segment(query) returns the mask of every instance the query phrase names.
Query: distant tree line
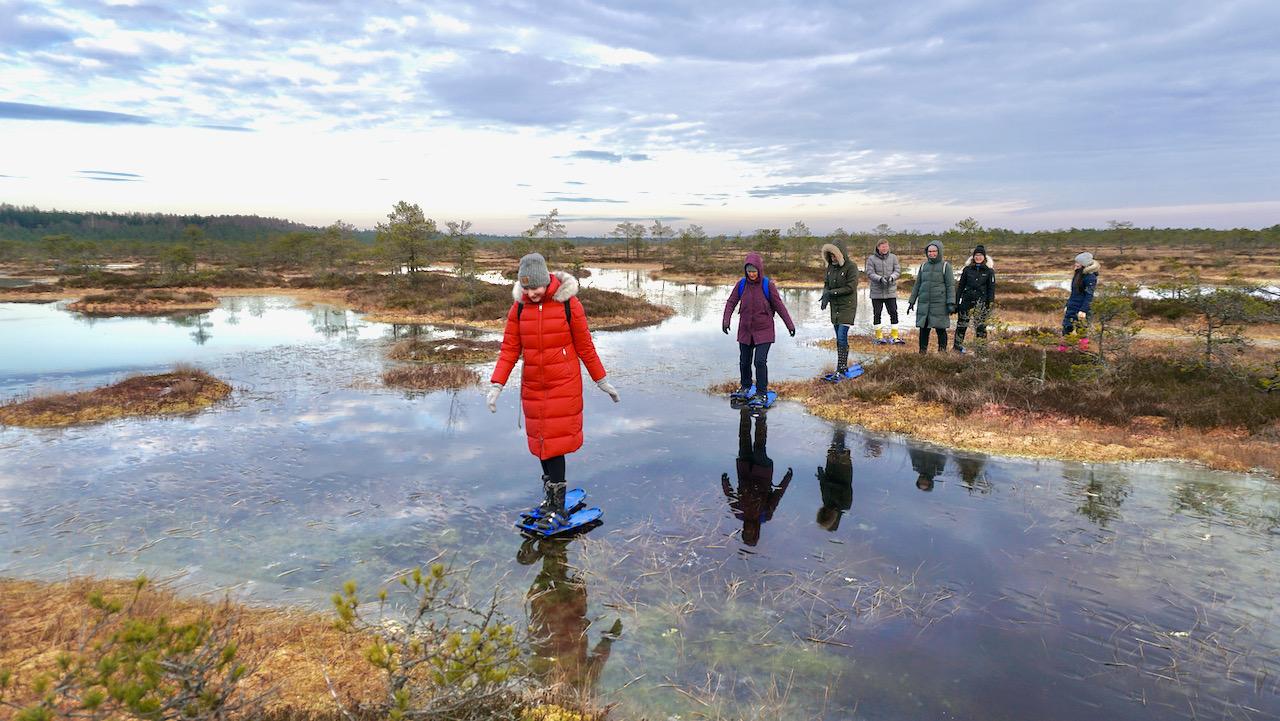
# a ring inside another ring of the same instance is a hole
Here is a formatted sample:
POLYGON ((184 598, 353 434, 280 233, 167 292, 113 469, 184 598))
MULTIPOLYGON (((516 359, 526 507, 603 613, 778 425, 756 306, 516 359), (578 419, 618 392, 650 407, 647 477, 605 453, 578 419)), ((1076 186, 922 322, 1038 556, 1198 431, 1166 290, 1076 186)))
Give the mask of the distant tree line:
POLYGON ((605 238, 570 237, 558 211, 553 209, 517 237, 475 233, 469 220, 445 221, 443 229, 416 204, 401 200, 374 230, 360 230, 340 220, 323 228, 258 216, 216 216, 46 211, 0 204, 0 262, 23 260, 48 261, 61 271, 100 267, 109 260, 131 259, 173 271, 195 268, 199 263, 230 265, 258 270, 268 268, 338 272, 362 262, 376 261, 391 269, 412 272, 436 263, 452 263, 466 276, 474 272, 475 253, 481 246, 500 249, 514 258, 535 250, 554 262, 578 270, 583 262, 582 246, 619 247, 623 259, 655 260, 680 269, 702 270, 709 259, 729 250, 757 250, 780 267, 813 263, 815 247, 821 239, 845 239, 856 257, 868 251, 882 238, 899 249, 920 248, 932 240, 952 241, 954 252, 963 252, 967 244, 981 242, 990 246, 1055 253, 1068 249, 1112 249, 1122 254, 1139 248, 1224 248, 1243 249, 1280 247, 1280 224, 1263 229, 1139 228, 1126 221, 1111 220, 1105 228, 1076 228, 1027 232, 985 227, 970 217, 941 232, 898 231, 882 223, 871 230, 850 232, 840 228, 820 237, 801 220, 786 228, 758 228, 753 233, 710 236, 696 223, 678 229, 655 218, 651 225, 623 220, 605 238))
POLYGON ((0 240, 37 241, 47 235, 70 235, 78 240, 113 241, 174 242, 182 241, 187 228, 194 226, 199 228, 210 238, 217 241, 244 242, 258 241, 269 235, 291 232, 318 231, 316 227, 283 219, 248 215, 220 215, 214 216, 147 213, 117 213, 46 210, 0 203, 0 240))

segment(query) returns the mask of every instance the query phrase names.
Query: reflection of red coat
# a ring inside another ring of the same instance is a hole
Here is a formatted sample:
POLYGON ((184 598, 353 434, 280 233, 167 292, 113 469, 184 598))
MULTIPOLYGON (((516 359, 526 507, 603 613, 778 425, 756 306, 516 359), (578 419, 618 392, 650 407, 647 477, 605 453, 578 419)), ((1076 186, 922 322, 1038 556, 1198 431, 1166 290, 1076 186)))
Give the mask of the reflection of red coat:
POLYGON ((576 296, 579 288, 577 280, 569 273, 555 272, 541 304, 527 301, 519 284, 515 284, 512 295, 515 300, 508 314, 501 350, 491 381, 505 385, 518 359, 523 359, 521 397, 530 452, 543 460, 579 450, 583 442, 583 393, 580 360, 585 363, 592 379, 597 381, 605 377, 606 372, 595 350, 582 304, 576 296), (571 324, 567 321, 564 306, 566 300, 570 303, 571 324), (517 311, 521 300, 524 304, 523 311, 517 311))

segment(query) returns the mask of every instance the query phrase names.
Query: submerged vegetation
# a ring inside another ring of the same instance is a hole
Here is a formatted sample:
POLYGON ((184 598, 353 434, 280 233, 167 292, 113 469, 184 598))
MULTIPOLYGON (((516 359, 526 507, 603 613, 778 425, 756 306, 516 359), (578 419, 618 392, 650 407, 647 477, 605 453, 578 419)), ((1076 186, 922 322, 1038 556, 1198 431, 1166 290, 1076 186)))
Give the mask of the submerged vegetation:
POLYGON ((131 377, 109 386, 85 391, 43 395, 12 401, 0 407, 0 424, 29 427, 53 427, 109 421, 118 418, 182 414, 199 411, 227 397, 232 389, 228 384, 199 369, 179 366, 169 373, 131 377))

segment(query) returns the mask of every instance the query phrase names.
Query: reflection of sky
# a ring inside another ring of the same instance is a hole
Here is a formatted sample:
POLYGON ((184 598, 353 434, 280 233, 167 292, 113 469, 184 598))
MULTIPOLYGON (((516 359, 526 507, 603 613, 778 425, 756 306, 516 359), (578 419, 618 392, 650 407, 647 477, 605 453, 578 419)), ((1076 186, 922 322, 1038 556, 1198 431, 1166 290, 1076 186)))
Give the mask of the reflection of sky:
MULTIPOLYGON (((722 472, 737 484, 740 415, 702 389, 736 371, 736 344, 718 331, 724 288, 712 290, 702 322, 683 314, 655 328, 595 336, 624 399, 618 406, 589 385, 585 390, 586 446, 568 459, 568 479, 605 510, 605 525, 590 536, 626 547, 649 524, 674 539, 703 537, 694 554, 670 558, 680 589, 642 591, 641 628, 628 625, 605 672, 602 689, 616 689, 650 668, 655 674, 618 695, 635 710, 674 692, 660 687, 662 673, 696 682, 708 672, 787 673, 784 641, 806 634, 814 600, 795 607, 772 605, 779 578, 831 573, 822 600, 849 609, 857 593, 845 578, 914 585, 918 594, 946 592, 955 614, 934 624, 859 618, 834 639, 851 646, 807 646, 806 655, 828 654, 827 672, 840 675, 828 698, 817 675, 797 674, 792 697, 833 709, 860 708, 867 718, 1152 719, 1189 714, 1186 700, 1194 692, 1202 716, 1240 702, 1275 715, 1280 705, 1274 689, 1255 695, 1252 673, 1279 674, 1275 551, 1280 532, 1280 489, 1271 480, 1170 465, 1087 465, 948 454, 932 493, 919 492, 907 444, 850 430, 853 505, 833 534, 814 523, 823 499, 814 469, 825 464, 833 427, 786 403, 767 414, 767 450, 776 484, 790 466, 795 477, 755 548, 746 548, 719 485, 722 472), (1133 637, 1187 629, 1249 652, 1227 677, 1224 657, 1187 647, 1179 687, 1153 678, 1170 652, 1147 647, 1148 671, 1101 664, 1114 658, 1138 666, 1133 637), (697 624, 682 624, 654 610, 684 604, 695 587, 701 607, 759 608, 767 625, 744 629, 732 614, 704 613, 697 624), (690 642, 679 657, 643 628, 679 628, 690 642), (742 652, 718 667, 704 655, 729 640, 742 652), (731 603, 719 594, 735 578, 748 584, 731 603), (776 645, 750 641, 777 623, 776 645), (1130 700, 1144 692, 1150 707, 1130 700), (967 488, 965 468, 979 480, 967 488)), ((313 314, 265 303, 286 346, 207 350, 235 327, 220 321, 202 352, 202 364, 238 388, 232 401, 190 418, 127 421, 56 431, 0 430, 0 574, 59 576, 71 572, 186 574, 200 588, 246 582, 253 597, 316 604, 348 577, 369 589, 402 569, 444 553, 520 591, 536 571, 513 563, 520 540, 509 526, 517 510, 536 501, 538 466, 526 448, 514 382, 490 415, 479 389, 418 395, 359 386, 379 374, 387 327, 372 324, 331 343, 315 331, 313 314)), ((784 337, 770 363, 780 377, 809 375, 830 354, 784 337)), ((610 570, 611 582, 640 585, 640 554, 610 570)), ((807 310, 802 338, 826 337, 825 318, 807 310)), ((592 588, 592 619, 617 615, 592 588)), ((816 303, 813 294, 787 294, 795 314, 816 303)), ((0 341, 9 348, 8 326, 0 322, 0 341)))
POLYGON ((0 333, 5 341, 0 346, 0 388, 8 378, 41 374, 74 374, 150 367, 181 362, 200 362, 225 354, 298 344, 377 337, 385 334, 385 327, 363 323, 355 313, 318 306, 307 309, 295 308, 289 299, 253 297, 225 297, 218 309, 203 314, 171 318, 92 318, 64 311, 61 303, 33 304, 0 303, 0 333))

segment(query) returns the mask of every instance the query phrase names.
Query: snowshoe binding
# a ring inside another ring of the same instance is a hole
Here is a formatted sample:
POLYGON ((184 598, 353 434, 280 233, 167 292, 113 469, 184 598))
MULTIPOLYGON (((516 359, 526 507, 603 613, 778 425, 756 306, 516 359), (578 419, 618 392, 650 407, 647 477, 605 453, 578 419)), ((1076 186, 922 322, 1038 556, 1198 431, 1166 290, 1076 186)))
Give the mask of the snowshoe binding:
POLYGON ((741 388, 729 394, 730 402, 731 406, 735 408, 739 408, 749 403, 750 399, 756 395, 756 388, 754 384, 748 388, 741 388))

